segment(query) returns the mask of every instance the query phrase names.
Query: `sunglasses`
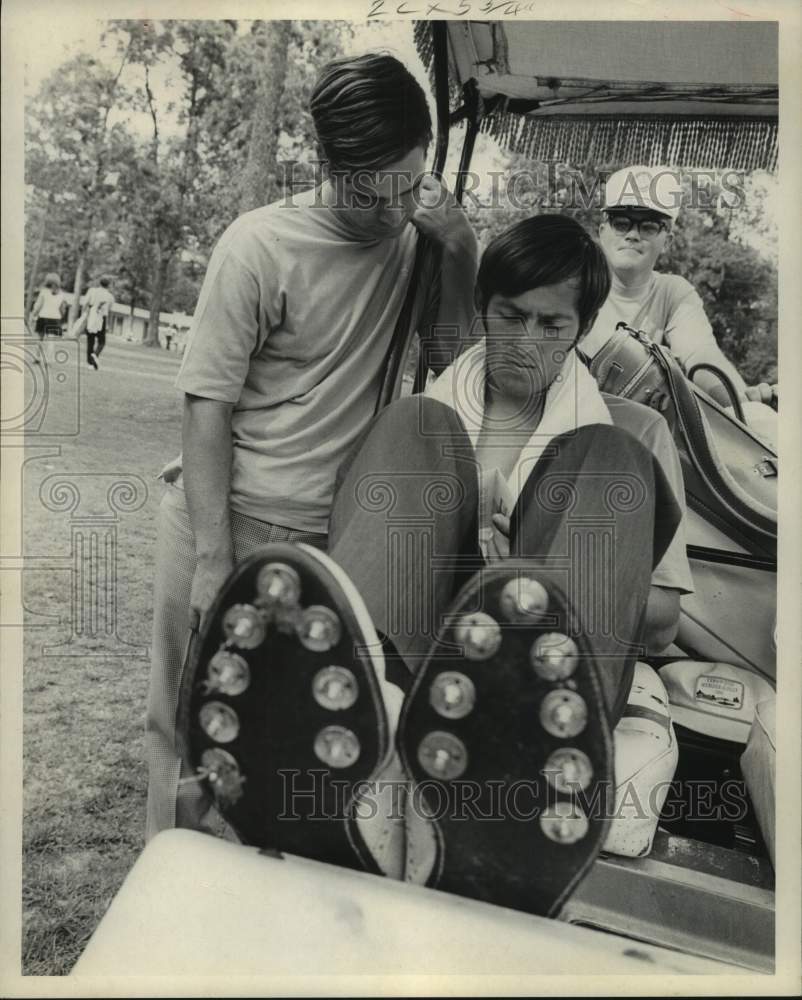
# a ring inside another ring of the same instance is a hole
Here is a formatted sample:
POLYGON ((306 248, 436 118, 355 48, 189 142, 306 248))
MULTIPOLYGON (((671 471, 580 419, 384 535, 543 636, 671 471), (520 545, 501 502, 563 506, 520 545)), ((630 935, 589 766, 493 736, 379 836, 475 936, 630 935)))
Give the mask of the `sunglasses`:
POLYGON ((607 220, 612 229, 619 235, 627 235, 634 226, 641 237, 652 238, 657 236, 662 232, 668 229, 667 224, 653 219, 638 220, 627 216, 615 215, 617 216, 608 216, 607 220))

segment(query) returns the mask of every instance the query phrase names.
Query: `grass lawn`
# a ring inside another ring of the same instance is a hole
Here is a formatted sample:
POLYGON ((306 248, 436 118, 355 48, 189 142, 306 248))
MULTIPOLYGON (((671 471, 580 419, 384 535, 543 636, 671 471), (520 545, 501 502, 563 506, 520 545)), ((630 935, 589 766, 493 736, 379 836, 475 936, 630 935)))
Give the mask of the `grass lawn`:
POLYGON ((97 373, 71 357, 66 388, 52 394, 44 430, 69 426, 80 401, 79 433, 72 436, 29 435, 25 441, 29 451, 23 479, 23 549, 30 566, 23 579, 25 605, 23 827, 23 974, 59 975, 68 973, 143 846, 147 778, 144 751, 144 730, 150 637, 152 572, 157 510, 162 488, 154 478, 163 463, 180 449, 180 397, 171 384, 179 365, 176 356, 111 340, 97 373), (146 485, 139 510, 118 512, 115 527, 117 543, 117 637, 132 646, 128 654, 118 645, 114 655, 92 655, 91 642, 47 653, 47 646, 62 646, 70 639, 73 625, 70 560, 74 519, 79 514, 109 512, 107 497, 110 482, 126 474, 140 477, 146 485), (48 477, 57 475, 72 481, 80 490, 81 506, 73 513, 48 509, 39 493, 48 477), (60 454, 43 456, 35 451, 38 445, 58 446, 60 454), (42 625, 41 615, 56 616, 60 623, 42 625))

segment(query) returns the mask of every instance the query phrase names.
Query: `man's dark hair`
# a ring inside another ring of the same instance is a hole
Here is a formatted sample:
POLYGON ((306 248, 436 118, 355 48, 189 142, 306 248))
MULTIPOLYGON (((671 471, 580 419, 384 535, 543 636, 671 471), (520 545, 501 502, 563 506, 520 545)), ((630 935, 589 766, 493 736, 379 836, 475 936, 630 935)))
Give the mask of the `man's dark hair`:
POLYGON ((355 58, 340 58, 329 63, 321 72, 311 97, 310 108, 321 151, 331 171, 353 172, 359 170, 375 170, 404 157, 418 146, 428 146, 432 137, 432 123, 424 91, 412 75, 399 60, 387 54, 370 54, 355 58))
POLYGON ((102 276, 99 281, 100 286, 105 287, 103 288, 108 288, 112 280, 107 276, 102 276))
POLYGON ((579 279, 578 311, 581 335, 586 332, 609 294, 611 273, 602 249, 579 223, 569 216, 544 214, 521 221, 493 239, 484 251, 477 276, 476 289, 476 305, 484 317, 491 298, 495 295, 514 297, 535 288, 552 285, 574 278, 579 279))

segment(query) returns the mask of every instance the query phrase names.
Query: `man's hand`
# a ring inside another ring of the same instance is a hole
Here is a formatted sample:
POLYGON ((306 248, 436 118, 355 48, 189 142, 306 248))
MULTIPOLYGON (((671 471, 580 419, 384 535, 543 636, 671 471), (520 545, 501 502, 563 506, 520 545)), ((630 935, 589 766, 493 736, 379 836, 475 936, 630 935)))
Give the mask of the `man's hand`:
POLYGON ((763 403, 767 405, 771 405, 776 394, 776 387, 764 382, 751 386, 747 386, 746 391, 746 398, 751 401, 763 403))
POLYGON ((199 630, 206 614, 224 583, 234 568, 234 563, 233 559, 226 557, 215 559, 207 559, 199 560, 193 578, 190 597, 189 621, 191 629, 199 630))
POLYGON ((462 249, 476 250, 476 238, 463 208, 441 182, 428 173, 421 180, 417 195, 418 206, 410 219, 418 230, 448 251, 454 251, 462 249))
POLYGON ((173 484, 179 477, 183 470, 183 456, 180 454, 177 458, 167 463, 158 474, 157 479, 163 480, 165 484, 173 484))

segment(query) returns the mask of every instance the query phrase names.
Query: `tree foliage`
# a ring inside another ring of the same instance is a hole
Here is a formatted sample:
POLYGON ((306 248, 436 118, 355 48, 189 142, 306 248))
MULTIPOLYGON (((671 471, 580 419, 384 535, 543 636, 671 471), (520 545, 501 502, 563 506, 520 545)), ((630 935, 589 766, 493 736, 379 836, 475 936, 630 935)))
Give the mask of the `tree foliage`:
POLYGON ((320 65, 340 54, 351 29, 346 22, 257 22, 241 27, 234 21, 109 21, 100 54, 78 56, 56 69, 28 102, 26 145, 26 272, 34 289, 48 270, 60 270, 66 288, 77 283, 79 294, 103 272, 114 273, 117 300, 150 309, 149 341, 157 341, 159 311, 193 311, 211 247, 241 210, 246 189, 250 208, 285 192, 285 159, 301 160, 298 176, 310 181, 316 152, 307 101, 320 65), (281 84, 272 100, 268 83, 277 76, 281 84))
MULTIPOLYGON (((211 247, 240 211, 282 196, 290 184, 309 184, 316 176, 317 149, 307 102, 319 67, 346 50, 353 28, 345 21, 151 21, 110 21, 99 52, 77 56, 58 67, 26 105, 26 268, 31 291, 49 269, 60 272, 66 287, 76 284, 80 292, 103 272, 114 273, 117 299, 150 309, 149 340, 158 338, 158 311, 193 311, 211 247)), ((777 241, 767 206, 769 191, 765 176, 746 177, 741 200, 734 208, 721 205, 719 180, 712 179, 707 206, 682 210, 672 243, 657 267, 684 275, 699 290, 720 345, 749 381, 776 376, 777 241)), ((568 212, 595 233, 599 219, 599 180, 620 164, 540 164, 514 155, 495 179, 486 177, 464 200, 482 246, 518 219, 546 211, 568 212)), ((460 131, 454 130, 452 147, 460 143, 460 131)))

